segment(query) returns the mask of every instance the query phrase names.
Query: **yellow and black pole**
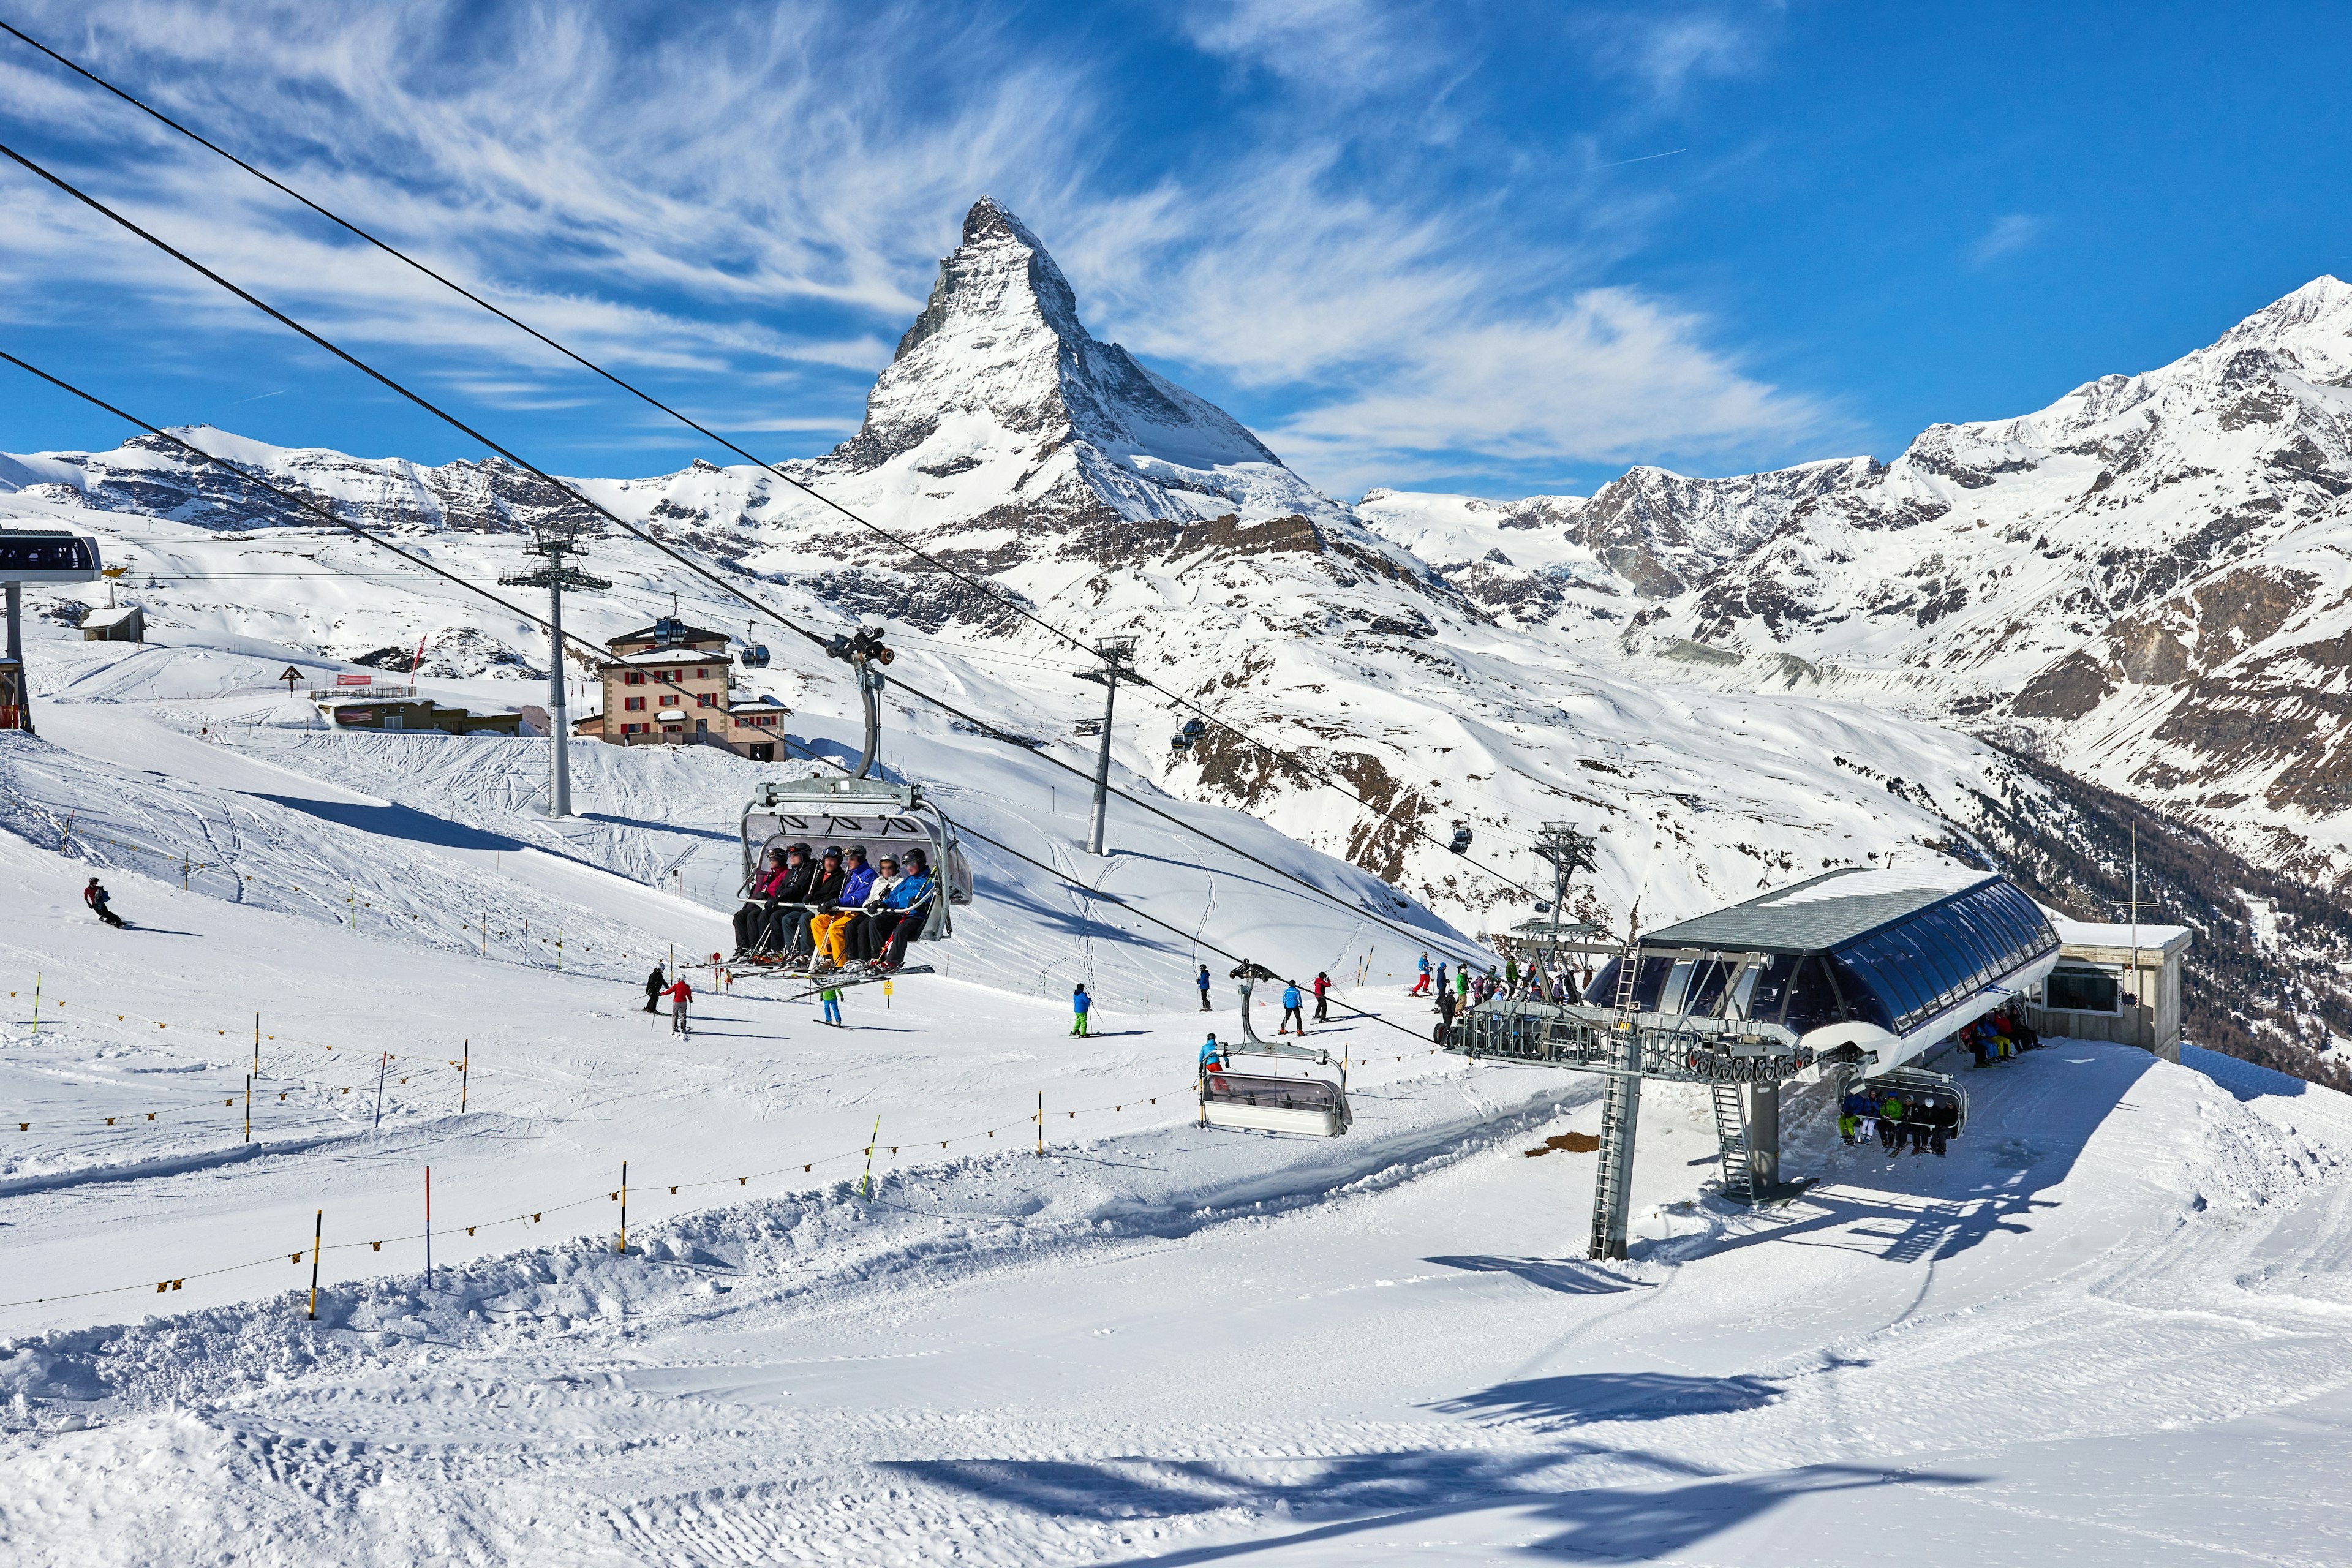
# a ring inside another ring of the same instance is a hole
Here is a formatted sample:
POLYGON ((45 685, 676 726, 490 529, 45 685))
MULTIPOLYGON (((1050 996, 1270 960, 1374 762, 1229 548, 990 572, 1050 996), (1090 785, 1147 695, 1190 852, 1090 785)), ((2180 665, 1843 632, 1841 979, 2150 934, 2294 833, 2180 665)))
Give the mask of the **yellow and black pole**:
POLYGON ((323 1223, 323 1208, 318 1211, 314 1226, 314 1245, 312 1250, 313 1271, 310 1288, 308 1318, 314 1321, 316 1317, 316 1306, 320 1272, 320 1257, 322 1245, 323 1223))
POLYGON ((626 1254, 626 1220, 627 1163, 625 1160, 621 1172, 621 1183, 619 1191, 620 1215, 620 1228, 615 1252, 626 1254))

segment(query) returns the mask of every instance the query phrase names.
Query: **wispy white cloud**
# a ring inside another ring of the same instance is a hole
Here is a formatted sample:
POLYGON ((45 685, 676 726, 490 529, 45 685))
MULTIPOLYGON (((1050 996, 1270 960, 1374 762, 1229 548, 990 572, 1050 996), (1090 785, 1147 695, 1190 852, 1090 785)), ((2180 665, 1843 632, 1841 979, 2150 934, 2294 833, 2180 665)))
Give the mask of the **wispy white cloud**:
POLYGON ((1971 266, 1982 267, 2029 247, 2042 234, 2045 225, 2041 217, 2023 214, 2009 214, 1998 216, 1989 229, 1967 247, 1966 258, 1971 266))
POLYGON ((1781 9, 1778 5, 1732 6, 1707 3, 1696 5, 1654 5, 1583 18, 1575 25, 1591 40, 1593 63, 1603 72, 1632 80, 1656 102, 1670 104, 1679 100, 1696 81, 1744 74, 1758 68, 1764 56, 1764 26, 1781 9))
MULTIPOLYGON (((1120 163, 1118 82, 1085 51, 1013 37, 987 13, 832 0, 740 9, 437 3, 318 5, 263 0, 228 10, 193 0, 53 1, 26 25, 501 304, 615 369, 669 376, 715 423, 776 435, 830 435, 855 424, 858 380, 886 362, 973 196, 992 190, 1031 220, 1071 275, 1092 321, 1168 371, 1251 400, 1276 447, 1331 489, 1354 488, 1455 454, 1493 468, 1731 452, 1821 427, 1822 407, 1755 380, 1698 314, 1634 288, 1601 286, 1661 200, 1654 186, 1587 182, 1602 142, 1579 134, 1550 149, 1443 146, 1427 111, 1475 48, 1443 11, 1364 0, 1234 0, 1184 15, 1192 46, 1271 81, 1246 92, 1255 142, 1241 153, 1165 161, 1140 183, 1120 163), (1574 184, 1574 222, 1525 222, 1574 184)), ((131 111, 94 104, 13 47, 0 50, 0 121, 135 217, 341 342, 429 356, 444 384, 508 410, 569 407, 581 373, 409 270, 362 248, 131 111)), ((63 198, 5 174, 12 231, 0 255, 0 317, 137 311, 169 326, 161 346, 278 329, 63 198)), ((1730 13, 1697 9, 1612 24, 1590 37, 1597 68, 1638 83, 1654 103, 1749 64, 1756 40, 1730 13)))

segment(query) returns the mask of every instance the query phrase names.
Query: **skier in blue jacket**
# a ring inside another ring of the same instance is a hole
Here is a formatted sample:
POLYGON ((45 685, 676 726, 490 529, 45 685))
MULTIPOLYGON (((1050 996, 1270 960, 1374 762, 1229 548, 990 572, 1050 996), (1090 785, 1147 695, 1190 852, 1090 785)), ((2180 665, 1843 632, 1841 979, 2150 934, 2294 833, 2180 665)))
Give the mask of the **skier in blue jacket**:
POLYGON ((1282 999, 1284 1010, 1281 1026, 1277 1030, 1278 1035, 1289 1032, 1290 1025, 1295 1021, 1297 1025, 1297 1032, 1303 1036, 1307 1031, 1303 1012, 1303 996, 1300 989, 1295 981, 1286 981, 1282 999))
POLYGON ((1074 1023, 1071 1031, 1073 1037, 1084 1037, 1088 1035, 1091 999, 1083 984, 1079 983, 1074 989, 1072 999, 1074 1023))
POLYGON ((1198 1060, 1199 1069, 1204 1073, 1222 1070, 1224 1065, 1223 1050, 1214 1033, 1211 1031, 1201 1049, 1198 1060))

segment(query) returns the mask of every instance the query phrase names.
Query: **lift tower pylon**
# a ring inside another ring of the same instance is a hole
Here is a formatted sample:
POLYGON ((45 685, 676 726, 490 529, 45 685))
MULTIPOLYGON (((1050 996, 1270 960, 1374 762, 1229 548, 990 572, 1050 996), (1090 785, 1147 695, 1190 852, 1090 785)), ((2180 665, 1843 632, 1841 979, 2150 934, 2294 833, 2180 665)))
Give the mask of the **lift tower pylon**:
POLYGON ((568 763, 569 718, 565 679, 562 607, 563 588, 595 592, 612 587, 611 583, 572 567, 570 558, 582 552, 579 523, 558 513, 533 524, 525 552, 541 558, 545 563, 533 573, 499 579, 503 585, 543 587, 550 593, 550 685, 551 752, 547 814, 551 818, 564 819, 572 816, 568 763))
POLYGON ((1078 673, 1076 679, 1100 683, 1106 688, 1106 704, 1102 721, 1087 847, 1090 855, 1104 855, 1108 781, 1116 693, 1120 680, 1139 680, 1131 667, 1136 639, 1121 637, 1107 639, 1097 646, 1095 652, 1104 662, 1103 669, 1078 673))

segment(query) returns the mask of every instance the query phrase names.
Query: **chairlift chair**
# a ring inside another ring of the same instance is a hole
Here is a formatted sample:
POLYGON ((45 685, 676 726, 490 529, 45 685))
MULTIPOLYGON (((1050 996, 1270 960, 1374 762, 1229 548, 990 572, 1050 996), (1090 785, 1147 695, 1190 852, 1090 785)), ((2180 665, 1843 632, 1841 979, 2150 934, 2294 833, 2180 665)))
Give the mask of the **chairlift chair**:
MULTIPOLYGON (((826 651, 853 663, 865 705, 865 752, 855 774, 761 782, 741 815, 740 829, 743 878, 739 892, 747 892, 769 852, 803 840, 814 846, 862 844, 871 863, 919 847, 939 887, 916 941, 942 941, 953 938, 951 909, 974 902, 974 878, 953 824, 917 784, 872 777, 879 747, 879 693, 885 682, 880 667, 893 657, 876 628, 863 628, 854 637, 834 637, 826 651)), ((928 972, 911 965, 903 973, 928 972)), ((830 984, 856 983, 850 976, 830 984)))
POLYGON ((1957 1121, 1948 1135, 1957 1137, 1966 1129, 1970 1102, 1967 1090, 1952 1076, 1906 1064, 1881 1073, 1856 1074, 1850 1083, 1877 1096, 1892 1091, 1908 1104, 1917 1101, 1951 1104, 1958 1112, 1957 1121))
POLYGON ((1460 856, 1465 854, 1473 840, 1473 832, 1467 826, 1457 826, 1448 847, 1451 852, 1460 856))
MULTIPOLYGON (((1344 1067, 1339 1082, 1314 1078, 1283 1078, 1203 1068, 1200 1085, 1201 1121, 1204 1126, 1330 1136, 1343 1135, 1353 1123, 1346 1091, 1344 1067)), ((1225 1046, 1227 1057, 1255 1055, 1330 1064, 1328 1050, 1299 1044, 1266 1041, 1257 1036, 1251 1015, 1253 988, 1260 981, 1280 979, 1274 970, 1245 961, 1229 973, 1239 984, 1243 1041, 1225 1046)))

